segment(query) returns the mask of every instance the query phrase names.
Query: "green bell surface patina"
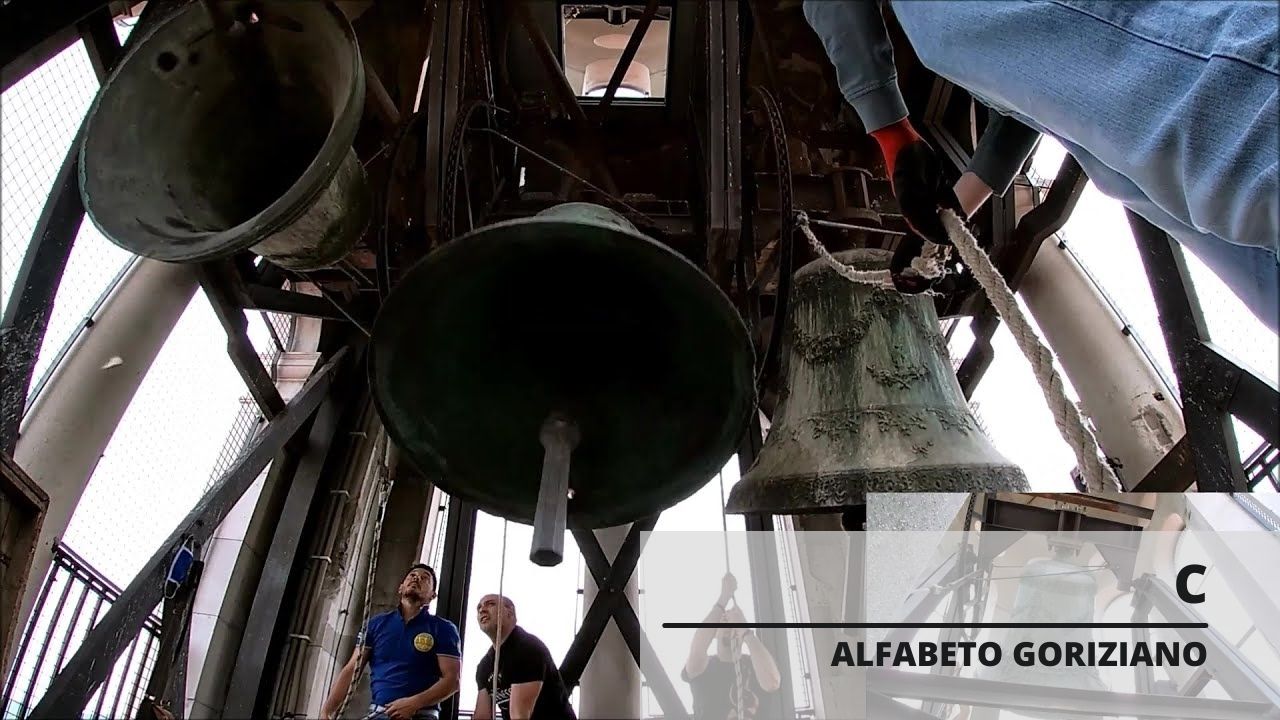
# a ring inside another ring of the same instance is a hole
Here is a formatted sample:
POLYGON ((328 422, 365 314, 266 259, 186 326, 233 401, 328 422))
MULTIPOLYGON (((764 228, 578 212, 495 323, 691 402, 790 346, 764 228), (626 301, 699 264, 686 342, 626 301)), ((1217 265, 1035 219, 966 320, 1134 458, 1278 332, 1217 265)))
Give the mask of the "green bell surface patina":
POLYGON ((347 255, 367 227, 371 202, 364 169, 352 148, 365 100, 365 75, 354 32, 343 13, 331 2, 262 1, 217 3, 235 22, 221 33, 201 3, 189 3, 142 36, 106 81, 89 111, 79 157, 81 194, 87 214, 110 241, 140 256, 178 263, 203 262, 248 249, 278 265, 295 270, 313 270, 332 265, 347 255))
POLYGON ((688 497, 714 477, 735 451, 755 406, 752 346, 745 325, 731 302, 703 272, 672 250, 640 234, 628 220, 607 208, 587 203, 565 203, 531 217, 489 225, 453 240, 409 270, 384 304, 374 327, 370 363, 372 393, 388 432, 409 458, 450 494, 475 503, 485 511, 517 522, 533 522, 547 451, 539 437, 550 416, 563 417, 577 428, 569 465, 568 527, 590 528, 613 526, 650 516, 688 497))
MULTIPOLYGON (((969 411, 951 366, 932 300, 926 296, 905 296, 889 289, 853 283, 838 275, 825 260, 816 260, 796 272, 784 352, 784 385, 765 444, 751 469, 733 489, 727 504, 728 512, 789 514, 838 512, 864 504, 865 493, 1022 491, 1028 488, 1024 473, 995 450, 969 411)), ((834 258, 862 270, 886 270, 890 257, 888 251, 863 249, 837 253, 834 258)))

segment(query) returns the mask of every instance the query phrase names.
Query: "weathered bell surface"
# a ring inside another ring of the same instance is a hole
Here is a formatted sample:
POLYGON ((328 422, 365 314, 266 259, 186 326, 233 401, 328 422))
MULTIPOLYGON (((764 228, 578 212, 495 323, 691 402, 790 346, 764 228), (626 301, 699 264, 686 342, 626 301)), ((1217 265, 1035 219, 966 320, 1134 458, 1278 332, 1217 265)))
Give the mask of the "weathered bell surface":
MULTIPOLYGON (((849 282, 821 259, 796 271, 792 293, 790 319, 784 346, 784 385, 768 436, 752 468, 732 490, 727 505, 728 512, 790 514, 839 511, 863 504, 865 493, 1019 491, 1028 489, 1024 473, 995 450, 969 411, 951 365, 931 299, 849 282)), ((836 259, 864 270, 887 269, 890 252, 861 248, 835 254, 836 259)))
POLYGON ((333 3, 262 0, 254 3, 216 3, 238 20, 226 33, 217 32, 201 3, 188 3, 141 38, 107 80, 90 109, 79 159, 82 198, 88 215, 109 239, 137 255, 173 262, 200 262, 249 249, 283 267, 304 271, 329 266, 346 255, 367 226, 371 203, 364 171, 352 148, 366 94, 363 66, 353 29, 333 3))
MULTIPOLYGON (((1050 666, 1037 662, 1023 666, 1011 657, 1019 644, 1030 643, 1036 648, 1050 642, 1064 649, 1068 643, 1078 643, 1086 647, 1095 640, 1091 629, 1078 627, 1043 627, 1049 624, 1087 625, 1094 622, 1094 605, 1097 594, 1097 581, 1092 571, 1066 559, 1062 548, 1058 548, 1057 557, 1033 559, 1025 564, 1016 574, 1020 575, 1012 615, 1006 622, 1041 626, 1008 629, 999 644, 1007 650, 998 665, 980 670, 977 675, 981 679, 1049 687, 1104 691, 1110 689, 1102 679, 1095 665, 1068 665, 1064 662, 1050 666)), ((1051 713, 1035 713, 1035 717, 1055 718, 1064 716, 1051 713)), ((1024 716, 1033 714, 1019 710, 1024 716)))
POLYGON ((633 521, 670 507, 702 487, 732 456, 754 408, 753 351, 746 328, 732 303, 702 271, 673 251, 639 233, 624 217, 598 205, 568 202, 531 217, 489 225, 453 240, 415 265, 386 299, 374 326, 370 363, 372 393, 389 434, 423 472, 438 471, 440 488, 493 514, 527 524, 534 519, 543 477, 551 490, 562 487, 564 464, 568 464, 568 483, 567 524, 572 527, 606 527, 633 521))

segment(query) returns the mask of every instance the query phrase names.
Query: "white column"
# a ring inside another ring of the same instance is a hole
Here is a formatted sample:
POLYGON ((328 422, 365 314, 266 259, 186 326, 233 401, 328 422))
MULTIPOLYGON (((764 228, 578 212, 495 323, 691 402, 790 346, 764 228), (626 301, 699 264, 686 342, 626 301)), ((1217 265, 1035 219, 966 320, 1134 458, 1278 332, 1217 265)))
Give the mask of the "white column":
MULTIPOLYGON (((581 676, 578 716, 582 718, 642 718, 641 671, 616 625, 610 619, 581 676)), ((607 558, 613 562, 627 535, 630 525, 594 530, 607 558)), ((598 587, 584 565, 584 608, 588 608, 598 593, 598 587)), ((639 607, 637 582, 634 573, 625 589, 626 598, 635 608, 639 607)))
MULTIPOLYGON (((153 361, 192 298, 198 283, 192 266, 138 259, 106 300, 92 326, 81 335, 25 417, 14 453, 15 462, 49 495, 50 503, 42 524, 19 613, 20 627, 24 627, 52 560, 52 546, 63 534, 90 478, 153 361)), ((6 656, 14 649, 4 648, 6 656)))
POLYGON ((1123 324, 1073 257, 1066 253, 1052 238, 1044 242, 1018 290, 1079 396, 1085 413, 1092 421, 1105 454, 1122 463, 1116 473, 1127 491, 1140 481, 1186 432, 1180 408, 1132 337, 1123 332, 1123 324))

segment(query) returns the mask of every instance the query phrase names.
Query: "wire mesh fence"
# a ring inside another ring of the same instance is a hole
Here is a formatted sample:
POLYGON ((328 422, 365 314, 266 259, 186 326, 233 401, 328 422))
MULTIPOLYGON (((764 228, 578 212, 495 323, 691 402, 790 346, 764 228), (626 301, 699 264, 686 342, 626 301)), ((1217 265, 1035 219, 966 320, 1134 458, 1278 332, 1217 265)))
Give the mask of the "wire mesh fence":
MULTIPOLYGON (((17 276, 57 175, 74 144, 81 122, 99 86, 83 43, 78 41, 5 91, 0 99, 0 278, 0 305, 6 306, 14 296, 17 276)), ((79 229, 58 288, 45 337, 38 354, 32 377, 32 388, 37 392, 68 346, 90 323, 103 297, 116 284, 133 256, 108 240, 87 220, 79 229)))
MULTIPOLYGON (((53 550, 53 564, 37 599, 33 617, 19 643, 12 668, 0 694, 0 714, 5 720, 23 718, 43 694, 55 675, 76 652, 88 633, 119 597, 121 589, 65 545, 57 544, 53 550)), ((160 633, 160 618, 154 614, 145 621, 142 631, 125 649, 115 663, 107 679, 88 701, 82 718, 134 717, 155 663, 160 633)))

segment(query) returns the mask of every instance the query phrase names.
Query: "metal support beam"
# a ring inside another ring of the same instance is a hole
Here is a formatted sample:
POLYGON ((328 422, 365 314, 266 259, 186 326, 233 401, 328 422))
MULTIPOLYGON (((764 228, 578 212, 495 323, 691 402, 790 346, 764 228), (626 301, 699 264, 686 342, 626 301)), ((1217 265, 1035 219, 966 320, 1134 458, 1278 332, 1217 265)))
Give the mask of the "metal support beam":
POLYGON ((970 399, 994 358, 994 351, 990 341, 1001 323, 997 314, 989 308, 973 318, 971 330, 974 336, 973 344, 957 370, 957 378, 966 400, 970 399))
MULTIPOLYGON (((595 580, 599 589, 596 598, 584 613, 582 622, 560 666, 560 672, 567 689, 576 686, 595 646, 606 625, 621 604, 626 603, 625 587, 638 563, 641 551, 641 535, 655 527, 657 516, 634 522, 611 566, 593 531, 581 529, 571 530, 582 554, 584 564, 595 580)), ((634 640, 624 636, 630 646, 634 640)))
POLYGON ((33 238, 20 266, 0 330, 0 353, 5 359, 5 372, 0 381, 0 451, 13 453, 26 404, 27 393, 63 273, 84 214, 79 192, 77 151, 79 133, 55 178, 51 194, 37 223, 33 238))
MULTIPOLYGON (((466 603, 471 574, 477 507, 457 497, 450 497, 449 502, 442 567, 438 568, 440 583, 437 606, 437 615, 454 622, 458 629, 460 646, 464 644, 467 612, 466 603)), ((440 720, 456 720, 458 711, 458 698, 456 694, 442 703, 440 720)))
MULTIPOLYGON (((424 119, 427 135, 425 143, 424 216, 429 236, 439 232, 443 208, 450 206, 443 196, 445 186, 451 138, 453 137, 461 100, 464 65, 462 55, 465 17, 469 0, 441 0, 435 4, 428 63, 431 70, 427 75, 427 82, 420 106, 427 115, 424 119)), ((436 243, 446 242, 452 238, 434 237, 436 243)), ((415 258, 403 258, 408 263, 415 258)))
MULTIPOLYGON (((1043 199, 1017 222, 1009 252, 997 260, 998 267, 1012 289, 1016 291, 1039 251, 1042 243, 1065 226, 1088 184, 1088 178, 1076 159, 1068 154, 1064 158, 1053 181, 1043 199)), ((1014 198, 1010 195, 1007 199, 1009 218, 1013 217, 1014 198)))
POLYGON ((86 52, 99 83, 105 82, 111 70, 122 56, 123 49, 116 32, 110 10, 104 7, 99 9, 77 24, 77 30, 84 43, 86 52))
POLYGON ((250 444, 240 458, 205 494, 157 550, 94 628, 89 633, 74 655, 51 682, 49 688, 29 716, 34 720, 79 717, 87 701, 111 672, 120 653, 139 633, 146 619, 162 599, 165 577, 177 549, 189 538, 203 545, 273 457, 313 415, 332 384, 335 369, 343 363, 348 351, 344 348, 317 370, 280 415, 272 419, 250 444))
POLYGON ((245 294, 237 271, 231 263, 226 261, 218 261, 201 265, 197 272, 202 286, 214 310, 228 337, 227 347, 229 356, 245 383, 251 395, 269 420, 284 410, 284 402, 261 358, 253 347, 247 335, 248 323, 243 308, 246 303, 242 300, 245 294))
MULTIPOLYGON (((587 529, 576 529, 572 531, 582 553, 583 561, 600 589, 586 613, 576 635, 560 666, 560 672, 566 688, 571 689, 578 684, 584 669, 610 618, 614 619, 638 666, 645 671, 640 658, 645 654, 656 658, 641 628, 634 609, 625 595, 625 589, 639 561, 643 534, 652 530, 658 519, 657 515, 633 523, 611 566, 594 532, 587 529)), ((658 668, 645 676, 646 682, 662 709, 664 718, 687 718, 688 714, 666 673, 658 668)))
POLYGON ((188 577, 172 598, 165 598, 159 645, 151 676, 135 716, 139 720, 151 720, 158 717, 154 712, 152 698, 175 703, 170 709, 180 719, 183 715, 186 685, 186 668, 190 637, 190 621, 203 563, 197 559, 191 566, 188 577))
POLYGON ((590 124, 577 98, 577 94, 570 85, 560 62, 537 23, 530 6, 531 0, 515 0, 514 7, 518 20, 523 28, 551 87, 552 93, 581 134, 578 148, 587 160, 587 165, 608 194, 616 196, 621 193, 604 159, 606 155, 602 139, 595 127, 590 124))
POLYGON ((245 625, 242 640, 230 679, 222 716, 228 718, 260 717, 268 714, 266 705, 274 678, 277 658, 271 657, 279 648, 280 630, 288 624, 291 613, 284 607, 288 589, 296 582, 301 567, 297 560, 304 543, 304 534, 326 466, 330 461, 353 391, 348 386, 356 374, 348 371, 318 409, 304 445, 297 449, 301 454, 277 521, 245 625))
MULTIPOLYGON (((1274 687, 1268 677, 1242 657, 1235 646, 1211 627, 1204 629, 1191 629, 1179 631, 1186 640, 1199 641, 1206 646, 1205 662, 1203 666, 1231 697, 1263 701, 1268 708, 1280 708, 1280 690, 1274 687)), ((1204 618, 1182 601, 1166 583, 1151 575, 1146 575, 1135 580, 1134 621, 1145 622, 1150 614, 1144 610, 1155 609, 1167 623, 1205 623, 1204 618)), ((1150 716, 1146 711, 1140 716, 1150 716)), ((1112 713, 1119 716, 1125 713, 1112 713)), ((1260 714, 1253 717, 1264 717, 1260 714)))
POLYGON ((61 0, 55 3, 44 0, 12 0, 0 4, 0 90, 6 90, 25 76, 74 43, 78 38, 77 24, 108 5, 107 0, 61 0))
POLYGON ((347 322, 347 317, 330 302, 322 297, 255 284, 249 283, 244 286, 244 309, 318 318, 342 322, 347 322))
MULTIPOLYGON (((5 372, 0 378, 0 451, 12 453, 26 406, 28 390, 62 277, 84 215, 78 179, 78 152, 84 126, 76 133, 60 167, 20 265, 0 329, 0 356, 5 357, 5 372)), ((67 0, 63 2, 43 2, 39 0, 16 0, 0 6, 0 38, 0 78, 4 89, 73 42, 78 35, 85 37, 85 51, 101 81, 124 54, 102 0, 67 0)), ((149 7, 139 20, 139 31, 155 22, 160 13, 149 7)))
POLYGON ((659 7, 660 0, 648 0, 647 4, 630 37, 616 65, 605 92, 599 103, 599 107, 603 110, 610 106, 621 83, 647 33, 659 7))
MULTIPOLYGON (((1150 282, 1161 326, 1179 384, 1184 418, 1200 491, 1247 491, 1247 485, 1229 412, 1244 372, 1207 344, 1209 333, 1180 246, 1163 231, 1131 211, 1126 210, 1138 250, 1150 282)), ((1268 404, 1250 399, 1243 401, 1251 417, 1266 430, 1264 419, 1255 415, 1268 404)), ((1275 390, 1271 388, 1271 407, 1276 409, 1275 390)), ((1256 392, 1258 387, 1256 380, 1245 385, 1256 392)))

